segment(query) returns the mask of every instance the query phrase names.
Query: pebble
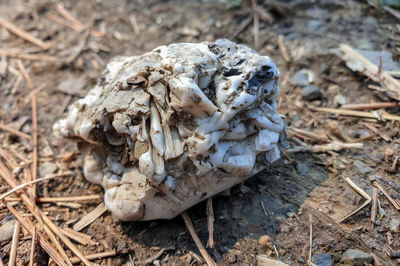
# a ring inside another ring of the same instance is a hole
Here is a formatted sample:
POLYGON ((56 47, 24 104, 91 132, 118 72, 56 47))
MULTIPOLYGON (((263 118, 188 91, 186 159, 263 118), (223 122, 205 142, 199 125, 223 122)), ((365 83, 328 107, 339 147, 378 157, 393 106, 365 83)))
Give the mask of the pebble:
POLYGON ((390 222, 390 231, 394 233, 396 233, 400 232, 400 219, 396 218, 392 218, 390 222))
POLYGON ((343 254, 341 258, 341 262, 343 263, 352 265, 357 266, 361 266, 369 263, 372 264, 374 260, 373 261, 373 256, 368 253, 365 252, 357 249, 347 249, 343 254))
POLYGON ((303 175, 307 175, 309 173, 310 169, 307 165, 300 162, 296 162, 296 169, 299 174, 303 175))
POLYGON ((297 72, 294 75, 290 81, 292 84, 300 86, 306 86, 314 82, 315 76, 314 72, 308 69, 302 69, 297 72))
POLYGON ((322 22, 320 20, 314 19, 310 19, 307 23, 307 29, 312 30, 310 31, 316 30, 322 26, 322 22))
POLYGON ((302 99, 305 100, 310 101, 320 99, 322 96, 321 92, 319 87, 314 85, 306 85, 302 90, 302 99))
POLYGON ((2 242, 11 240, 16 221, 14 220, 12 220, 7 222, 0 227, 0 243, 2 242))
POLYGON ((49 162, 47 161, 40 165, 39 169, 39 173, 41 177, 45 177, 47 175, 52 174, 56 172, 58 168, 56 164, 51 162, 49 162))
POLYGON ((337 106, 341 106, 347 104, 347 100, 343 95, 339 94, 337 94, 334 98, 334 104, 337 106))
POLYGON ((317 254, 312 256, 312 260, 315 264, 317 266, 331 266, 333 265, 332 260, 332 256, 328 253, 324 253, 326 254, 317 254))
POLYGON ((353 163, 353 164, 361 174, 366 175, 366 174, 370 174, 374 173, 374 170, 370 167, 364 163, 358 160, 355 160, 353 163))

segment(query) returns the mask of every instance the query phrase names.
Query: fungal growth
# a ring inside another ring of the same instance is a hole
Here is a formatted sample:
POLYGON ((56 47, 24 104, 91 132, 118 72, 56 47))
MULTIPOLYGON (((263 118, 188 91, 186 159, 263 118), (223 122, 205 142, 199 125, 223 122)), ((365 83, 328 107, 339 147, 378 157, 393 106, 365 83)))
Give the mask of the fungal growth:
POLYGON ((87 179, 103 186, 105 190, 105 205, 118 218, 124 221, 162 219, 170 219, 195 204, 243 181, 269 166, 280 157, 277 143, 283 123, 277 111, 278 80, 279 72, 274 63, 269 57, 259 55, 248 47, 224 39, 209 43, 179 43, 159 47, 148 53, 139 56, 115 58, 107 67, 99 83, 82 99, 70 106, 68 117, 54 124, 55 131, 63 137, 78 141, 78 146, 84 158, 84 174, 87 179))

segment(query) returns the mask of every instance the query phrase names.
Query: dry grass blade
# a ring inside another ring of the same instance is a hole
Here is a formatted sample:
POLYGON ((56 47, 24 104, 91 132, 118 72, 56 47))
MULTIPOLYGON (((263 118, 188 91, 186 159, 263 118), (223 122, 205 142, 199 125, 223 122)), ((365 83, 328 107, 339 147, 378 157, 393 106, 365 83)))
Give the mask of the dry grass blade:
MULTIPOLYGON (((37 231, 36 233, 38 241, 41 246, 46 252, 57 264, 58 265, 66 266, 67 265, 64 261, 60 254, 55 250, 40 231, 37 231)), ((26 230, 33 236, 34 233, 36 229, 32 222, 26 216, 25 218, 9 204, 7 202, 6 206, 26 230)))
MULTIPOLYGON (((360 117, 369 118, 373 118, 379 120, 379 118, 374 114, 370 112, 358 111, 341 109, 327 108, 320 107, 316 108, 310 108, 311 110, 323 112, 336 114, 348 116, 360 117)), ((382 114, 381 117, 386 120, 391 120, 400 121, 400 116, 387 114, 382 114)))
POLYGON ((21 226, 21 224, 17 221, 15 224, 12 241, 11 246, 10 254, 9 259, 9 266, 14 266, 16 263, 17 247, 18 249, 19 238, 21 226))
POLYGON ((36 245, 36 228, 34 228, 32 238, 30 254, 29 266, 33 266, 34 264, 35 247, 36 245))
MULTIPOLYGON (((32 133, 33 155, 33 161, 31 166, 32 168, 31 172, 32 176, 32 180, 35 180, 37 176, 38 153, 38 136, 37 111, 36 94, 33 94, 31 98, 32 114, 32 133)), ((23 65, 21 60, 17 60, 18 67, 24 78, 30 90, 35 91, 33 83, 30 77, 26 71, 24 66, 23 65)), ((32 197, 36 199, 36 186, 35 184, 32 188, 31 193, 32 197)))
MULTIPOLYGON (((98 253, 86 255, 87 259, 92 260, 99 259, 107 257, 115 256, 116 254, 116 252, 114 251, 108 251, 104 252, 98 253)), ((74 264, 79 262, 80 261, 79 258, 75 257, 73 257, 69 260, 74 264)))
POLYGON ((82 31, 84 28, 83 24, 74 17, 64 8, 63 4, 59 3, 56 7, 57 11, 67 20, 73 24, 75 28, 78 32, 82 31))
MULTIPOLYGON (((38 221, 44 220, 44 223, 51 229, 47 230, 45 225, 44 228, 51 238, 52 236, 52 241, 56 241, 58 243, 57 238, 53 237, 51 231, 55 233, 62 241, 76 256, 80 258, 82 262, 86 265, 92 265, 85 257, 67 237, 62 233, 60 231, 56 225, 45 215, 34 207, 34 203, 23 193, 20 193, 19 196, 21 198, 25 205, 32 213, 38 221)), ((1 175, 8 185, 14 188, 18 186, 18 183, 3 163, 0 160, 0 167, 1 175)), ((65 259, 65 251, 59 249, 62 255, 63 253, 65 259)), ((69 263, 68 258, 66 258, 67 263, 69 263)), ((60 246, 58 244, 58 249, 60 246)))
POLYGON ((36 54, 22 53, 18 53, 14 52, 1 48, 0 49, 0 55, 5 55, 9 57, 26 60, 37 61, 49 61, 54 62, 60 60, 61 59, 55 56, 51 56, 46 54, 36 54))
POLYGON ((309 249, 308 264, 311 264, 313 244, 313 225, 312 216, 310 213, 309 218, 309 249))
POLYGON ((286 63, 290 62, 290 58, 286 47, 284 43, 284 39, 283 35, 279 35, 278 38, 278 45, 280 53, 282 57, 286 63))
POLYGON ((32 141, 32 137, 29 135, 14 129, 8 126, 1 124, 0 125, 0 129, 4 130, 2 131, 7 131, 7 132, 12 134, 13 135, 17 136, 21 138, 28 139, 26 140, 32 141))
POLYGON ((373 180, 373 185, 381 191, 393 206, 394 206, 397 211, 400 211, 400 204, 392 198, 380 184, 375 180, 374 182, 373 180))
POLYGON ((371 213, 371 220, 373 224, 374 225, 375 225, 377 213, 377 205, 378 189, 374 187, 372 192, 372 196, 371 213))
POLYGON ((44 50, 47 50, 50 46, 50 44, 46 43, 39 39, 33 36, 27 32, 18 27, 11 23, 0 17, 0 24, 10 32, 27 41, 39 47, 44 50))
POLYGON ((208 266, 216 266, 216 264, 213 260, 209 255, 201 242, 195 231, 192 223, 190 219, 190 218, 186 212, 183 212, 181 215, 189 232, 193 239, 196 245, 206 262, 208 266))
POLYGON ((209 239, 208 243, 210 248, 214 248, 214 214, 213 209, 212 198, 208 198, 210 199, 207 199, 207 206, 206 210, 207 214, 207 222, 209 234, 209 239))
POLYGON ((340 223, 346 220, 358 212, 366 206, 371 202, 371 197, 363 190, 356 185, 350 178, 347 177, 343 179, 346 181, 347 185, 348 184, 355 190, 363 197, 367 200, 359 207, 347 215, 343 218, 338 221, 338 223, 340 223))
POLYGON ((370 110, 375 109, 388 108, 395 107, 399 106, 399 103, 395 102, 376 102, 378 103, 374 103, 356 104, 346 104, 341 106, 341 108, 345 109, 356 110, 370 110))
POLYGON ((99 195, 88 195, 86 196, 81 196, 63 197, 45 197, 37 198, 36 201, 37 202, 43 203, 48 202, 66 202, 81 201, 85 201, 101 199, 103 198, 99 195))
POLYGON ((73 172, 65 172, 67 173, 56 174, 52 174, 45 177, 30 181, 22 184, 15 187, 9 191, 5 193, 4 193, 0 196, 0 200, 2 200, 9 195, 27 186, 31 185, 47 180, 53 179, 58 177, 62 177, 66 176, 73 175, 73 172))
POLYGON ((305 152, 318 152, 339 151, 345 149, 362 149, 363 147, 363 143, 344 143, 336 141, 333 142, 328 144, 321 145, 307 146, 306 147, 300 146, 292 148, 287 150, 288 153, 305 152))
POLYGON ((104 204, 105 203, 100 203, 96 208, 85 216, 74 225, 73 228, 75 231, 79 231, 81 230, 92 223, 93 222, 104 213, 108 210, 104 204))

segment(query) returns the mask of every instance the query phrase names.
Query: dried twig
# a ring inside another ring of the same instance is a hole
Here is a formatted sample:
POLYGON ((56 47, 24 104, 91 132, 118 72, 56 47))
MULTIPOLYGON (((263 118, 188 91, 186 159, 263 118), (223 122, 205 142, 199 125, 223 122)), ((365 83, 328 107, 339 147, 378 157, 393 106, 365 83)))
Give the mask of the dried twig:
POLYGON ((47 50, 50 46, 50 44, 46 43, 39 39, 33 36, 27 32, 18 27, 4 19, 0 17, 0 25, 1 25, 5 28, 12 33, 25 40, 39 47, 44 50, 47 50))
POLYGON ((13 234, 9 259, 9 266, 14 266, 16 262, 17 248, 18 248, 19 238, 21 226, 19 222, 17 221, 16 221, 13 234))
MULTIPOLYGON (((54 261, 59 265, 65 266, 67 265, 64 261, 60 254, 55 250, 40 231, 37 231, 37 237, 38 241, 41 246, 54 261)), ((34 234, 35 228, 35 227, 32 222, 28 217, 25 217, 17 211, 9 204, 7 202, 6 206, 26 230, 32 235, 34 234)))
POLYGON ((349 68, 354 71, 361 71, 370 78, 375 81, 380 83, 385 92, 391 97, 399 101, 400 101, 400 82, 398 81, 387 73, 386 72, 380 73, 380 67, 374 64, 354 49, 348 45, 340 44, 340 49, 343 54, 341 57, 346 63, 349 68))
POLYGON ((264 205, 263 201, 259 201, 261 202, 261 206, 264 213, 265 217, 268 217, 268 215, 264 205))
POLYGON ((395 208, 398 211, 400 211, 400 204, 392 198, 380 184, 375 180, 371 183, 375 186, 375 187, 379 189, 385 196, 395 208))
POLYGON ((0 129, 1 129, 21 138, 28 139, 26 140, 32 141, 32 137, 29 135, 12 128, 8 126, 1 124, 0 125, 0 129))
POLYGON ((375 102, 377 103, 372 103, 354 104, 346 104, 341 106, 341 108, 345 109, 358 110, 370 110, 375 109, 388 108, 395 107, 399 106, 399 103, 395 102, 375 102))
MULTIPOLYGON (((102 258, 114 256, 116 255, 116 252, 114 251, 108 251, 104 252, 98 253, 86 255, 87 259, 92 260, 100 259, 102 258)), ((69 260, 73 263, 77 263, 81 260, 80 259, 76 257, 73 257, 69 260)))
POLYGON ((288 127, 289 132, 290 131, 293 131, 300 134, 310 138, 314 139, 319 142, 326 143, 329 141, 328 137, 324 134, 319 134, 305 130, 292 127, 288 127))
POLYGON ((208 266, 216 266, 216 264, 213 260, 209 255, 201 242, 195 231, 192 223, 190 219, 190 218, 186 212, 183 212, 181 215, 189 232, 193 239, 196 245, 206 262, 208 266))
MULTIPOLYGON (((76 256, 80 258, 82 262, 86 265, 90 265, 90 263, 85 257, 67 237, 62 234, 58 228, 48 217, 38 210, 39 209, 34 208, 34 203, 28 198, 26 194, 20 192, 19 196, 22 200, 27 208, 28 208, 38 221, 43 221, 45 224, 44 228, 51 239, 57 243, 59 242, 57 240, 52 234, 53 231, 62 241, 76 256), (47 227, 51 229, 47 231, 47 227)), ((3 163, 0 160, 0 168, 1 172, 0 173, 3 178, 8 184, 10 187, 14 188, 18 186, 18 183, 3 163)), ((64 252, 64 259, 66 256, 65 251, 59 249, 62 255, 64 252)), ((70 264, 67 257, 66 259, 67 263, 70 264)))
POLYGON ((363 143, 344 143, 336 141, 333 142, 328 144, 321 145, 307 146, 306 147, 302 146, 295 147, 287 150, 288 153, 307 152, 322 152, 335 151, 339 151, 345 149, 359 149, 363 148, 363 143))
POLYGON ((31 245, 30 257, 29 266, 33 266, 34 262, 35 249, 36 243, 36 228, 33 228, 32 240, 31 245))
POLYGON ((44 203, 51 202, 65 202, 80 201, 84 201, 101 199, 102 197, 99 195, 87 195, 85 196, 81 196, 63 197, 44 197, 38 198, 37 197, 36 202, 44 203))
POLYGON ((309 252, 308 261, 309 265, 312 261, 311 262, 312 257, 313 241, 313 227, 312 214, 309 214, 309 252))
POLYGON ((378 192, 377 188, 374 187, 372 192, 372 196, 371 213, 371 220, 373 224, 374 225, 375 225, 377 213, 377 202, 378 192))
POLYGON ((56 7, 57 10, 65 19, 73 24, 75 28, 78 32, 82 31, 84 28, 83 24, 69 13, 64 7, 65 6, 61 3, 58 3, 56 7))
MULTIPOLYGON (((327 108, 320 107, 318 108, 310 108, 311 110, 323 112, 332 113, 342 115, 360 117, 369 118, 373 118, 379 120, 379 117, 373 113, 369 112, 358 111, 341 109, 327 108)), ((387 114, 381 114, 381 117, 386 120, 391 120, 400 121, 400 116, 393 115, 387 114)))
POLYGON ((256 12, 257 8, 257 5, 255 0, 251 0, 253 13, 253 27, 254 45, 255 49, 258 49, 259 47, 259 24, 260 16, 258 12, 256 12))
POLYGON ((47 180, 53 179, 58 177, 62 177, 66 176, 73 175, 73 172, 64 172, 66 173, 57 174, 53 174, 46 176, 45 177, 30 181, 17 186, 5 193, 4 193, 0 196, 0 200, 4 199, 4 198, 13 193, 27 186, 41 182, 47 180))
POLYGON ((65 235, 71 239, 83 245, 88 245, 88 244, 92 245, 96 245, 97 243, 91 239, 91 236, 73 230, 69 228, 59 228, 60 231, 65 235))
POLYGON ((159 251, 153 256, 145 260, 144 263, 145 265, 150 264, 151 264, 156 260, 164 253, 166 249, 164 248, 163 248, 159 251))
POLYGON ((208 240, 209 246, 210 248, 214 248, 214 224, 213 226, 214 220, 214 214, 213 209, 212 198, 208 198, 210 199, 207 199, 207 206, 206 210, 207 214, 207 222, 209 234, 209 242, 208 240))
POLYGON ((282 57, 286 63, 290 62, 290 58, 286 47, 284 43, 284 39, 283 35, 279 35, 278 38, 278 44, 279 50, 281 54, 282 57))
POLYGON ((346 177, 343 179, 355 190, 363 197, 367 200, 359 207, 355 210, 350 213, 343 218, 338 221, 338 223, 340 223, 346 220, 358 212, 366 206, 371 202, 371 197, 363 190, 356 185, 350 178, 346 177))
POLYGON ((376 134, 378 135, 387 142, 389 142, 392 140, 389 137, 380 130, 379 130, 375 127, 369 124, 365 123, 363 125, 372 131, 376 134))
MULTIPOLYGON (((38 142, 37 115, 37 111, 36 94, 33 94, 31 99, 32 113, 32 133, 33 155, 33 161, 31 166, 32 168, 31 172, 33 181, 36 180, 37 174, 38 152, 38 142)), ((26 71, 24 66, 23 65, 21 60, 17 60, 18 67, 24 78, 30 90, 33 91, 35 90, 33 83, 30 77, 26 71)), ((34 185, 33 187, 32 185, 31 196, 34 198, 32 199, 36 198, 36 185, 34 185)))
POLYGON ((15 58, 27 60, 36 61, 58 61, 61 59, 57 57, 56 56, 52 56, 44 54, 36 54, 22 53, 18 53, 10 51, 6 49, 0 48, 0 55, 4 55, 15 58))
POLYGON ((129 18, 130 23, 135 34, 136 35, 140 35, 140 28, 134 15, 131 15, 129 18))
POLYGON ((78 221, 73 227, 73 228, 75 231, 79 231, 81 230, 92 223, 93 222, 104 213, 107 211, 107 207, 103 204, 105 203, 100 203, 96 208, 78 221))

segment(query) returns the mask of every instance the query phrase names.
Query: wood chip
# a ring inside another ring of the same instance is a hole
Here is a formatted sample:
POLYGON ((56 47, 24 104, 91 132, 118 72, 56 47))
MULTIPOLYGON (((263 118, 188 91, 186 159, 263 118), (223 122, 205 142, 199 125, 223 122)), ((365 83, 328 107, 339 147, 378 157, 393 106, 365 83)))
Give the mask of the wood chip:
POLYGON ((371 197, 363 190, 356 185, 350 178, 346 177, 344 179, 346 182, 348 184, 355 190, 363 197, 367 200, 359 207, 338 221, 338 223, 340 223, 346 220, 358 212, 366 206, 371 202, 371 197))
POLYGON ((342 43, 339 47, 341 52, 344 53, 340 57, 345 61, 347 66, 353 71, 358 71, 362 72, 367 76, 373 80, 379 83, 382 87, 384 92, 394 99, 400 101, 400 82, 387 73, 382 71, 380 67, 374 64, 350 46, 342 43))
POLYGON ((378 189, 374 187, 372 192, 372 196, 371 213, 371 220, 373 224, 374 225, 375 225, 377 213, 377 208, 378 202, 377 204, 378 198, 378 189))
POLYGON ((81 230, 92 223, 99 217, 107 211, 107 207, 103 204, 105 203, 100 203, 96 208, 85 216, 74 225, 73 228, 75 231, 79 231, 81 230))
POLYGON ((257 255, 257 265, 260 266, 289 266, 289 264, 287 264, 278 260, 273 259, 268 257, 264 255, 257 255))

